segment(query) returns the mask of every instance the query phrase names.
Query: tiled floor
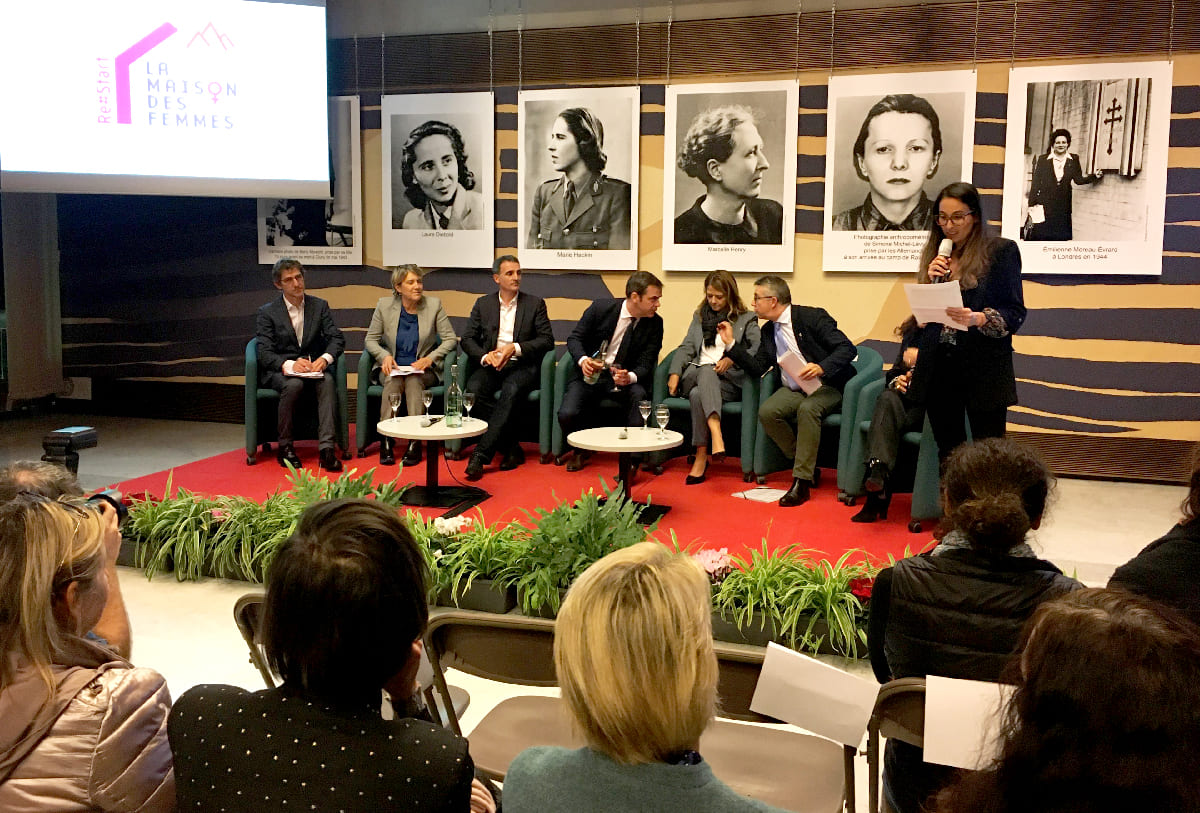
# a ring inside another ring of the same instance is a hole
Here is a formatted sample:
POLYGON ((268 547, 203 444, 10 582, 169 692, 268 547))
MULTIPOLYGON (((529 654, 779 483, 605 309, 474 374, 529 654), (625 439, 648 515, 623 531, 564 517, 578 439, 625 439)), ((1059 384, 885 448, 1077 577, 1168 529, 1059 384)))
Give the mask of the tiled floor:
MULTIPOLYGON (((261 688, 261 679, 246 657, 246 650, 231 617, 235 599, 252 588, 244 583, 215 580, 181 584, 168 574, 148 581, 140 571, 121 569, 120 580, 134 628, 134 662, 162 671, 176 695, 197 683, 220 682, 251 688, 261 688)), ((1060 480, 1044 524, 1034 537, 1041 554, 1089 584, 1103 584, 1115 566, 1123 563, 1176 522, 1185 488, 1082 480, 1060 480)), ((0 421, 0 462, 41 457, 40 437, 54 429, 74 424, 94 425, 99 431, 99 447, 81 452, 80 481, 90 489, 240 447, 244 430, 238 425, 102 417, 60 414, 9 417, 0 421)), ((500 684, 456 674, 452 682, 469 690, 473 699, 462 723, 467 731, 507 693, 500 684)), ((861 759, 857 775, 859 810, 866 810, 865 762, 861 759)))

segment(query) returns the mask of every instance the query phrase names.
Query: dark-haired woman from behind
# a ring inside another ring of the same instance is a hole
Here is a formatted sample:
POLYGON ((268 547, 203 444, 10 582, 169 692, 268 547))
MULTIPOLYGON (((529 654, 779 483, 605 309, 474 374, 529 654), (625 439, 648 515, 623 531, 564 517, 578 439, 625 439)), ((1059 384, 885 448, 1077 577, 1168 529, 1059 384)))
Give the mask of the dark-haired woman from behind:
POLYGON ((1194 459, 1188 495, 1182 504, 1182 520, 1165 535, 1151 543, 1129 562, 1116 569, 1109 583, 1109 587, 1125 589, 1167 605, 1181 612, 1194 623, 1200 626, 1200 448, 1194 459))
POLYGON ((999 757, 991 767, 964 775, 959 784, 939 794, 937 811, 983 813, 1127 813, 1177 813, 1200 810, 1200 631, 1174 612, 1127 592, 1092 588, 1041 605, 1026 628, 1017 686, 1007 709, 999 757))
POLYGON ((935 222, 921 257, 918 283, 957 281, 962 293, 963 307, 946 308, 947 316, 968 328, 961 330, 938 323, 925 324, 918 344, 921 360, 908 391, 917 402, 925 404, 941 460, 967 438, 964 419, 969 419, 973 439, 1005 436, 1008 407, 1017 403, 1012 337, 1025 321, 1020 252, 1015 242, 997 236, 986 222, 978 190, 970 183, 956 182, 942 189, 935 202, 935 222), (949 257, 939 254, 942 240, 949 239, 953 246, 949 257))
MULTIPOLYGON (((873 590, 868 634, 872 666, 879 681, 931 675, 986 681, 1001 681, 1018 647, 1022 627, 1040 603, 1081 587, 1052 564, 1036 557, 1025 537, 1041 523, 1052 477, 1037 453, 1010 440, 994 438, 960 446, 946 462, 942 480, 946 535, 932 552, 904 559, 879 573, 873 590)), ((924 763, 921 749, 889 739, 885 755, 884 793, 896 813, 913 813, 954 776, 953 770, 924 763)))
POLYGON ((317 503, 305 510, 292 537, 283 544, 269 567, 262 624, 263 644, 268 663, 282 679, 282 686, 252 693, 230 685, 199 685, 183 694, 169 718, 168 734, 175 758, 179 809, 256 813, 267 810, 395 810, 458 813, 495 811, 491 796, 474 779, 466 740, 421 718, 423 706, 415 682, 428 615, 426 563, 411 533, 392 508, 371 500, 341 499, 317 503), (381 717, 381 689, 391 698, 396 720, 381 717))

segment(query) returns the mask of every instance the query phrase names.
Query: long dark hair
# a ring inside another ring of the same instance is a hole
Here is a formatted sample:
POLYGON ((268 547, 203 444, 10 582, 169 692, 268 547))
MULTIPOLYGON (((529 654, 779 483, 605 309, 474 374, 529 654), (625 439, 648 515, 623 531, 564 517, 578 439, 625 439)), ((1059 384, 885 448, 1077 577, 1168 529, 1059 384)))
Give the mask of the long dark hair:
POLYGON ((990 438, 958 446, 947 459, 942 477, 947 529, 958 529, 966 535, 973 547, 1002 556, 1024 540, 1027 533, 1044 512, 1052 477, 1045 463, 1037 452, 1010 439, 990 438))
POLYGON ((938 795, 937 810, 979 813, 1014 813, 1035 810, 1044 813, 1099 813, 1135 810, 1153 813, 1200 811, 1200 629, 1170 610, 1125 591, 1092 588, 1075 591, 1039 607, 1026 626, 1021 647, 1021 677, 1006 712, 1000 758, 988 769, 966 774, 959 783, 938 795))
POLYGON ((952 198, 960 201, 967 206, 974 218, 972 230, 965 242, 959 256, 960 283, 963 289, 974 289, 987 271, 997 240, 983 213, 980 194, 974 185, 964 182, 954 182, 940 191, 934 203, 934 215, 928 240, 922 252, 918 274, 918 283, 929 283, 928 267, 936 255, 941 242, 946 236, 936 219, 943 199, 952 198))
POLYGON ((603 172, 607 163, 607 158, 603 149, 604 139, 604 131, 602 121, 588 108, 577 107, 564 109, 557 117, 563 120, 575 141, 580 158, 590 172, 603 172))
POLYGON ((707 303, 707 288, 711 286, 719 291, 725 296, 729 317, 732 321, 749 311, 741 298, 736 281, 730 272, 723 270, 717 270, 709 273, 704 280, 705 296, 698 305, 696 312, 702 313, 707 303))
POLYGON ((1183 515, 1183 524, 1188 524, 1200 521, 1200 444, 1194 450, 1192 472, 1189 487, 1189 492, 1181 507, 1183 515))

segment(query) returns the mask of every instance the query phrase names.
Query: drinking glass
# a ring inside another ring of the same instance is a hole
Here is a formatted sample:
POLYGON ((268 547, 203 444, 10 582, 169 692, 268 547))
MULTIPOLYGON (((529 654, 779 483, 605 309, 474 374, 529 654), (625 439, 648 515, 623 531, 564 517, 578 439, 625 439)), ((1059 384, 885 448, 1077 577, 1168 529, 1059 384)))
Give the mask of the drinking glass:
POLYGON ((669 408, 664 404, 659 404, 655 410, 655 415, 656 421, 659 427, 659 438, 665 438, 664 430, 668 424, 670 415, 669 408))
POLYGON ((392 420, 396 419, 398 409, 401 399, 400 393, 393 393, 388 395, 388 403, 392 413, 392 420))
POLYGON ((621 392, 621 386, 615 383, 615 377, 617 372, 624 369, 622 366, 614 362, 609 368, 610 373, 614 376, 614 382, 611 388, 610 392, 615 393, 621 392))
POLYGON ((422 395, 422 400, 424 407, 425 413, 427 416, 433 399, 433 395, 431 391, 425 390, 422 395))
POLYGON ((462 396, 462 401, 463 407, 466 413, 467 420, 470 420, 470 413, 475 403, 475 393, 471 391, 465 391, 462 396))
POLYGON ((643 429, 648 431, 648 423, 649 417, 652 411, 652 405, 650 400, 643 400, 638 403, 639 413, 643 419, 644 424, 643 429))

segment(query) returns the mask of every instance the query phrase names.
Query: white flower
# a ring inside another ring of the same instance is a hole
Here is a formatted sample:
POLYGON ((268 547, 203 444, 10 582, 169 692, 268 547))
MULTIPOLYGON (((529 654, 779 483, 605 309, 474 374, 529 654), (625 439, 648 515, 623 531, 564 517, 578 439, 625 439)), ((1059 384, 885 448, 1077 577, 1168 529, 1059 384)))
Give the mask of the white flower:
POLYGON ((469 527, 472 523, 472 518, 465 516, 456 516, 458 517, 447 518, 439 517, 434 519, 433 525, 436 532, 443 535, 451 535, 456 534, 469 527))

